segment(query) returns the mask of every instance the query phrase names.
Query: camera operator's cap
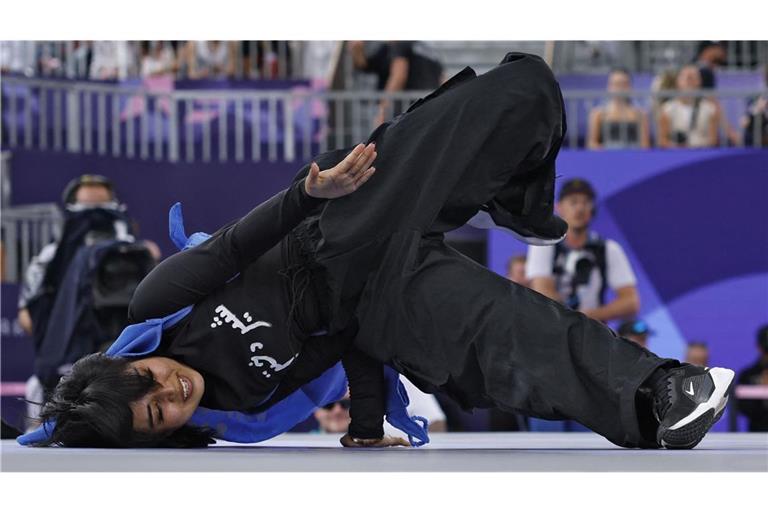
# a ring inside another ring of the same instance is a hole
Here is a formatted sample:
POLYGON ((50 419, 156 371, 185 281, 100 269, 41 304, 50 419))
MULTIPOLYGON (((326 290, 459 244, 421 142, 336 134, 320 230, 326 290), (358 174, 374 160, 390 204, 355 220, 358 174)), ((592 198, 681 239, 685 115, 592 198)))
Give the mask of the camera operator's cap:
POLYGON ((588 181, 580 178, 575 178, 565 182, 560 190, 558 197, 558 201, 561 201, 566 196, 579 193, 587 195, 593 202, 596 198, 596 194, 594 189, 588 181))
POLYGON ((625 336, 629 334, 638 335, 645 335, 650 336, 654 334, 654 331, 652 331, 646 322, 642 320, 634 320, 630 321, 626 321, 619 326, 618 333, 621 336, 625 336))
POLYGON ((102 186, 108 189, 113 199, 115 198, 115 191, 114 186, 111 180, 105 176, 94 174, 84 174, 71 180, 64 189, 62 196, 62 202, 66 205, 73 204, 78 190, 81 186, 94 185, 102 186))

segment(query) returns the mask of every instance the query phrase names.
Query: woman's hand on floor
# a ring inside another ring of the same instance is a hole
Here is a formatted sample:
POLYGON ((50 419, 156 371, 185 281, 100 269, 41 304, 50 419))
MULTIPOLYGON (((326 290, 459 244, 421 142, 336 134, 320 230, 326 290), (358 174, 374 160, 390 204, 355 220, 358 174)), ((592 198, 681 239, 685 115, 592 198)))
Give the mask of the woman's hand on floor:
POLYGON ((398 446, 410 447, 410 443, 403 438, 385 435, 383 438, 377 439, 362 439, 354 440, 349 434, 345 434, 340 441, 344 447, 357 448, 367 448, 372 447, 376 448, 398 446))
POLYGON ((321 171, 317 163, 313 162, 310 167, 309 172, 305 180, 305 191, 311 197, 330 199, 341 197, 353 192, 365 183, 374 173, 376 169, 370 166, 376 158, 375 143, 366 145, 360 144, 337 165, 329 169, 321 171))

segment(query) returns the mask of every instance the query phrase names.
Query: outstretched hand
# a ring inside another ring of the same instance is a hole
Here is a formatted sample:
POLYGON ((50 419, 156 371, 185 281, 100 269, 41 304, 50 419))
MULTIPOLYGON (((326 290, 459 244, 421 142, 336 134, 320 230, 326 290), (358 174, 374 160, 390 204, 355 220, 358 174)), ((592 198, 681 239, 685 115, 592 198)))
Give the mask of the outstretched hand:
POLYGON ((410 443, 403 438, 386 435, 382 438, 378 439, 364 439, 354 440, 349 434, 345 434, 340 440, 342 446, 352 448, 366 448, 371 447, 376 448, 398 446, 411 447, 410 443))
POLYGON ((365 183, 374 173, 376 169, 370 166, 376 158, 375 143, 366 145, 360 144, 337 165, 329 169, 321 171, 317 163, 313 162, 305 179, 305 192, 312 197, 330 199, 341 197, 353 192, 365 183))

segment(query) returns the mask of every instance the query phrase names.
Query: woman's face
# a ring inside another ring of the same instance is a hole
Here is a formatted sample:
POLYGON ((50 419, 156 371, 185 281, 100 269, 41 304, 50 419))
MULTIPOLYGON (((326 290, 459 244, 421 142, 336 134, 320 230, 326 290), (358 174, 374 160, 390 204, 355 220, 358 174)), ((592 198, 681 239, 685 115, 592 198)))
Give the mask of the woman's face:
POLYGON ((202 397, 204 389, 204 381, 202 376, 195 370, 172 359, 161 357, 152 357, 134 361, 130 365, 132 370, 144 374, 151 373, 158 386, 139 400, 131 404, 134 430, 143 432, 164 433, 175 430, 183 426, 189 419, 197 407, 202 397))
POLYGON ((676 82, 678 90, 695 90, 700 88, 701 82, 700 71, 694 66, 685 66, 678 74, 676 82))
POLYGON ((614 71, 609 75, 607 88, 608 92, 613 93, 622 92, 626 92, 631 90, 631 80, 628 74, 622 71, 614 71))

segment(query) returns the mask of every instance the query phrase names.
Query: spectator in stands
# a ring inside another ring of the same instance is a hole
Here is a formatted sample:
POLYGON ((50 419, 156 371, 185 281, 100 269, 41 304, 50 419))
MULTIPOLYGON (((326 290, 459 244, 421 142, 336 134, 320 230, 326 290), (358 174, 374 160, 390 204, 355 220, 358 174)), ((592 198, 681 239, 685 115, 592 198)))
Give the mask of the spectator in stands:
MULTIPOLYGON (((701 89, 715 91, 717 84, 717 78, 716 73, 718 68, 726 64, 727 58, 726 47, 726 43, 722 41, 703 41, 699 44, 696 56, 695 63, 699 70, 701 78, 701 89)), ((713 95, 707 98, 714 104, 717 109, 717 115, 726 138, 730 144, 735 146, 740 144, 740 138, 738 133, 730 124, 724 113, 722 106, 717 96, 713 95)))
POLYGON ((190 79, 220 79, 233 77, 235 69, 235 57, 236 43, 224 41, 188 41, 186 51, 188 75, 190 79))
POLYGON ((695 64, 699 69, 701 77, 701 89, 716 89, 716 72, 718 68, 726 64, 727 58, 725 43, 721 41, 702 41, 698 46, 695 60, 695 64))
MULTIPOLYGON (((748 106, 747 111, 741 121, 741 126, 743 130, 743 141, 746 146, 764 147, 768 147, 768 93, 764 93, 751 101, 748 106)), ((766 69, 765 86, 768 87, 768 66, 766 69)))
POLYGON ((265 79, 286 78, 290 76, 293 64, 293 54, 290 41, 240 41, 239 45, 243 76, 247 78, 254 77, 265 79))
POLYGON ((526 254, 517 254, 510 258, 507 263, 507 278, 511 281, 530 288, 530 282, 527 278, 525 273, 526 261, 526 254))
POLYGON ((531 280, 531 286, 534 290, 600 321, 607 321, 632 317, 639 312, 639 299, 636 287, 636 278, 628 259, 622 248, 615 240, 601 238, 597 233, 590 231, 590 224, 594 216, 596 195, 592 185, 581 179, 573 179, 564 184, 558 197, 557 212, 568 224, 568 231, 564 240, 553 246, 529 246, 525 276, 531 280), (617 294, 614 300, 607 302, 605 295, 609 287, 617 294))
POLYGON ((667 94, 676 91, 676 78, 677 74, 675 70, 671 69, 666 69, 656 75, 652 81, 650 88, 653 95, 651 113, 652 111, 653 119, 656 127, 658 125, 661 115, 663 105, 672 99, 667 94))
POLYGON ((324 433, 342 433, 346 432, 350 423, 350 418, 349 411, 351 404, 349 392, 341 400, 331 403, 315 410, 314 417, 318 424, 318 431, 324 433))
POLYGON ((647 114, 640 109, 632 105, 631 97, 624 96, 632 91, 632 79, 630 74, 627 70, 618 68, 609 73, 607 89, 609 98, 606 104, 592 109, 589 116, 588 143, 589 149, 597 149, 649 147, 649 132, 647 114))
MULTIPOLYGON (((445 432, 447 428, 446 417, 435 397, 420 390, 406 378, 401 376, 400 379, 407 391, 410 403, 407 409, 408 415, 425 417, 429 423, 429 432, 445 432)), ((346 433, 350 422, 350 407, 349 392, 343 399, 316 410, 314 416, 321 432, 330 433, 346 433)), ((404 434, 385 422, 384 427, 385 435, 397 437, 404 434)))
POLYGON ((134 51, 134 47, 129 41, 93 41, 92 60, 90 65, 89 76, 90 80, 124 80, 131 76, 135 76, 137 69, 137 56, 134 51))
POLYGON ((709 352, 708 345, 702 341, 691 341, 687 343, 687 347, 684 362, 700 366, 707 367, 709 366, 709 352))
POLYGON ((0 70, 3 72, 17 73, 29 76, 34 76, 37 71, 37 65, 38 43, 33 41, 0 41, 0 70))
MULTIPOLYGON (((391 93, 412 90, 431 90, 437 88, 443 80, 443 69, 442 65, 431 50, 425 43, 417 41, 388 41, 378 46, 374 52, 366 54, 364 41, 349 41, 348 46, 355 67, 359 70, 377 75, 377 89, 391 93)), ((406 106, 399 102, 392 104, 386 99, 380 103, 378 113, 375 119, 375 125, 381 124, 385 120, 406 110, 406 106)))
POLYGON ((688 147, 692 148, 711 147, 717 145, 719 119, 717 106, 709 99, 701 96, 701 78, 698 68, 694 65, 686 65, 679 71, 676 80, 677 91, 685 94, 670 100, 663 105, 659 122, 659 146, 667 148, 681 148, 688 147))
POLYGON ((623 322, 618 329, 618 334, 623 337, 632 341, 645 348, 648 348, 648 339, 653 333, 646 322, 642 320, 637 319, 623 322))
POLYGON ((169 41, 141 41, 141 48, 142 55, 141 64, 141 77, 145 78, 168 75, 173 75, 177 69, 176 55, 169 41))
MULTIPOLYGON (((751 366, 742 370, 739 374, 737 381, 738 385, 753 385, 768 386, 768 324, 759 327, 757 334, 757 342, 759 353, 758 360, 751 366)), ((737 403, 739 411, 747 417, 749 422, 748 426, 748 430, 752 432, 768 432, 768 399, 739 399, 737 403)))

